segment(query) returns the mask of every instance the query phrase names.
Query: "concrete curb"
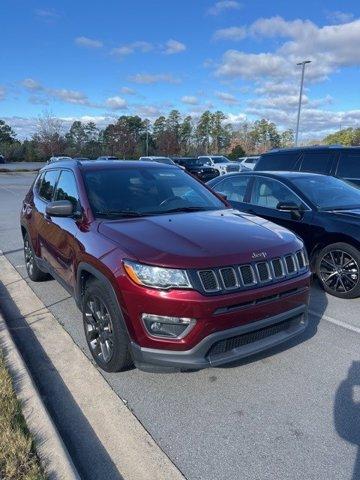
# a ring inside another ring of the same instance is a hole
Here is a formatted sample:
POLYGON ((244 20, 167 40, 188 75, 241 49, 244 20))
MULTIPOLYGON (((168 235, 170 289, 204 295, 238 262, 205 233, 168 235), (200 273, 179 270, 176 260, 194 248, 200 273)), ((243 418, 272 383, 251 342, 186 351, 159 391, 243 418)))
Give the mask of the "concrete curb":
POLYGON ((35 440, 37 452, 43 465, 47 475, 50 480, 78 480, 80 477, 58 432, 52 421, 50 416, 43 403, 39 393, 25 364, 20 353, 15 344, 6 323, 0 313, 0 345, 4 353, 6 364, 13 379, 15 390, 18 398, 21 402, 23 415, 26 421, 27 425, 35 440))
POLYGON ((9 299, 3 298, 4 302, 15 303, 17 308, 17 319, 20 314, 36 337, 42 348, 66 386, 69 392, 109 456, 123 480, 184 480, 184 476, 161 449, 135 416, 115 393, 105 379, 80 349, 13 266, 0 251, 0 279, 7 291, 9 299))

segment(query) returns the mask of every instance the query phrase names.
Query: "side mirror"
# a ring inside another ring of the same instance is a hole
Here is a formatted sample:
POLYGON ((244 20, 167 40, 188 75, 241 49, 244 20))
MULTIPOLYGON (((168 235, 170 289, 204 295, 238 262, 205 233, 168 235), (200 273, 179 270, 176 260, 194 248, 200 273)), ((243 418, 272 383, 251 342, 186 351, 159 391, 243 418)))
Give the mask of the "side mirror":
POLYGON ((74 213, 74 207, 72 203, 68 200, 57 200, 59 201, 54 201, 47 204, 46 209, 46 213, 48 216, 63 217, 69 217, 73 215, 74 213))
POLYGON ((290 212, 293 218, 299 221, 302 217, 302 211, 301 207, 292 202, 279 202, 277 205, 277 210, 286 212, 290 212))

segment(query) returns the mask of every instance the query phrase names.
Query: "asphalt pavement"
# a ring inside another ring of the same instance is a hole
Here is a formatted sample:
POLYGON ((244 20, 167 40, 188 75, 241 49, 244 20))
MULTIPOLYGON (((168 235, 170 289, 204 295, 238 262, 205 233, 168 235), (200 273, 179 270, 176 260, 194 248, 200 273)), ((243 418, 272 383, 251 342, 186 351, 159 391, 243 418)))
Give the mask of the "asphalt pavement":
MULTIPOLYGON (((159 445, 189 480, 247 480, 360 479, 360 318, 359 313, 360 299, 349 301, 329 297, 315 285, 312 290, 311 310, 318 313, 310 316, 310 327, 302 338, 270 352, 227 367, 209 369, 191 373, 159 374, 144 373, 135 369, 126 372, 104 375, 115 392, 121 397, 159 445)), ((28 173, 0 174, 0 248, 22 276, 26 278, 19 224, 20 203, 34 176, 28 173)), ((79 347, 88 355, 80 313, 66 291, 53 280, 36 284, 27 279, 30 286, 68 332, 79 347)))

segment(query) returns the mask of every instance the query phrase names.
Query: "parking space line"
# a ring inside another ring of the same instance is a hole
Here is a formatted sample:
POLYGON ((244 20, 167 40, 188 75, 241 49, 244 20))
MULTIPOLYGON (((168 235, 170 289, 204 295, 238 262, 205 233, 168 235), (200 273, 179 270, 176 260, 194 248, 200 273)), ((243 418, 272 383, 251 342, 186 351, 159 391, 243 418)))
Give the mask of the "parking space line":
POLYGON ((347 323, 329 316, 316 312, 315 310, 309 309, 309 313, 312 315, 316 316, 329 322, 346 329, 354 332, 360 334, 360 328, 347 323))

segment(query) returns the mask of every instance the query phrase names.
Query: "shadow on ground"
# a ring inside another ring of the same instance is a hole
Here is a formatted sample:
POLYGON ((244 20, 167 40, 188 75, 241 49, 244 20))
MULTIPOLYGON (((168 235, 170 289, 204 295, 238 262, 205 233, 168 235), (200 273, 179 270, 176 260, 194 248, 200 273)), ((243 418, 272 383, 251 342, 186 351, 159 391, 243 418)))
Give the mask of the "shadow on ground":
POLYGON ((6 321, 15 342, 22 355, 45 404, 62 438, 81 477, 91 480, 105 479, 110 480, 121 480, 122 478, 108 454, 66 386, 31 329, 0 281, 0 309, 6 321))

